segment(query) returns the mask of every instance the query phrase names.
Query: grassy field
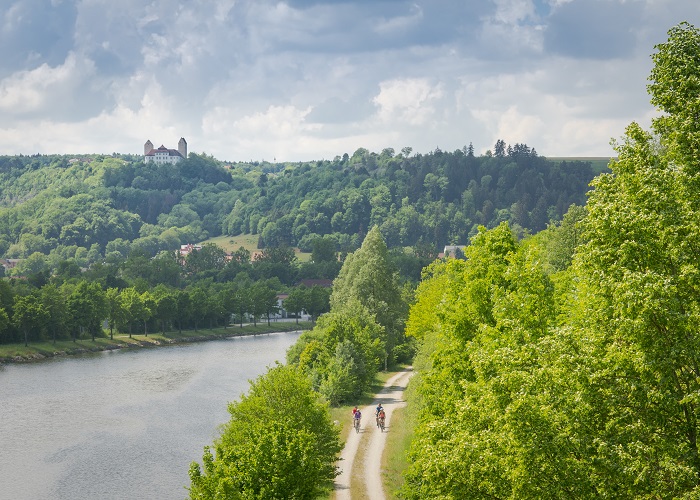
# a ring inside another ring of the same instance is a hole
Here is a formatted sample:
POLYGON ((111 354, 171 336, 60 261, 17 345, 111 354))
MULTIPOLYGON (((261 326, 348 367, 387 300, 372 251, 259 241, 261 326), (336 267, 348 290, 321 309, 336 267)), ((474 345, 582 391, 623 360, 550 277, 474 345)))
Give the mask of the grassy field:
POLYGON ((382 469, 384 472, 384 483, 388 498, 393 499, 398 499, 397 493, 403 484, 403 478, 402 474, 408 465, 407 455, 413 434, 413 426, 406 408, 397 408, 392 415, 392 422, 391 431, 387 436, 386 450, 382 458, 382 469))
POLYGON ((252 254, 259 251, 257 246, 258 242, 258 235, 249 235, 227 236, 223 235, 223 236, 214 237, 200 243, 213 243, 222 248, 228 253, 232 252, 239 249, 242 246, 252 254))
POLYGON ((242 328, 238 326, 232 326, 225 328, 187 330, 180 333, 176 330, 164 333, 138 334, 127 335, 123 333, 115 334, 113 339, 109 339, 109 334, 105 337, 98 337, 93 341, 89 338, 79 339, 75 342, 68 340, 59 340, 55 345, 52 341, 30 342, 27 347, 22 343, 0 345, 0 362, 21 362, 45 359, 49 357, 79 354, 124 348, 145 347, 153 347, 177 343, 183 343, 217 339, 243 335, 253 335, 284 331, 308 330, 312 327, 312 323, 300 321, 298 325, 294 322, 272 322, 269 327, 265 321, 256 326, 246 325, 242 328))
MULTIPOLYGON (((229 236, 219 236, 200 242, 200 244, 209 243, 213 243, 222 248, 228 253, 238 250, 241 246, 253 254, 260 252, 258 246, 258 235, 245 234, 247 235, 229 236)), ((310 260, 311 253, 302 252, 297 248, 294 249, 299 261, 306 262, 310 260)))

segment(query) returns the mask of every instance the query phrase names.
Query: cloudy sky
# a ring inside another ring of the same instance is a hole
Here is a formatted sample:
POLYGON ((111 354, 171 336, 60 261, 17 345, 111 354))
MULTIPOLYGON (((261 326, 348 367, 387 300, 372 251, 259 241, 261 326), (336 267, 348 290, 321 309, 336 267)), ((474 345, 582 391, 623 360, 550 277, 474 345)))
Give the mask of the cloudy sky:
POLYGON ((611 156, 610 138, 619 138, 632 120, 647 126, 655 112, 645 91, 655 45, 665 41, 668 29, 682 21, 700 24, 700 0, 55 0, 0 0, 0 154, 69 153, 142 153, 145 140, 176 149, 178 139, 185 136, 191 152, 206 153, 224 161, 268 160, 289 161, 328 159, 363 148, 378 152, 388 147, 426 153, 438 148, 451 151, 472 143, 480 154, 501 138, 509 144, 525 143, 545 156, 611 156))

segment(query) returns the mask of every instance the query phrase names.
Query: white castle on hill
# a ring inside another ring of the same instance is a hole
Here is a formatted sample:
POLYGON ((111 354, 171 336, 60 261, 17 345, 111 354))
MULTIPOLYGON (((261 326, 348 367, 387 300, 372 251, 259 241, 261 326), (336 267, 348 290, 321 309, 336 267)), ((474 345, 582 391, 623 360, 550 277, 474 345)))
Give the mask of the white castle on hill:
POLYGON ((162 145, 158 148, 154 149, 153 143, 148 139, 144 145, 144 162, 167 163, 174 164, 182 160, 187 158, 187 143, 184 138, 180 138, 178 145, 178 149, 169 149, 162 145))

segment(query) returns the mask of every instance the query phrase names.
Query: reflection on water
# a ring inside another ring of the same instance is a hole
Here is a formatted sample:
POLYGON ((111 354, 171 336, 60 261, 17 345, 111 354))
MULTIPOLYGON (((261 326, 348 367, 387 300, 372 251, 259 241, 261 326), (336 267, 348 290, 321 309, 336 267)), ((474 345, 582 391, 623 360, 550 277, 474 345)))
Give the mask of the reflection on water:
POLYGON ((38 363, 0 366, 0 500, 127 499, 175 499, 187 497, 188 469, 192 461, 201 462, 203 447, 211 443, 217 433, 218 426, 228 420, 227 403, 237 399, 248 390, 248 381, 262 373, 277 360, 284 361, 286 349, 298 338, 298 333, 283 333, 134 351, 122 350, 75 358, 57 358, 38 363))

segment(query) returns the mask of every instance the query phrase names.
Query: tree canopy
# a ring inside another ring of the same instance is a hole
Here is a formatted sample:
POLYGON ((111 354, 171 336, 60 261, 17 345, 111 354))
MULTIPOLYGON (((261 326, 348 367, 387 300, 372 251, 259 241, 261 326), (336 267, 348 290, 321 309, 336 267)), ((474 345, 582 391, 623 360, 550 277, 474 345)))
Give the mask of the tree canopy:
POLYGON ((194 462, 190 469, 190 499, 219 499, 252 498, 267 499, 290 498, 316 498, 331 487, 337 474, 336 463, 341 447, 337 430, 331 421, 327 405, 321 401, 305 375, 295 367, 277 365, 252 382, 248 393, 229 405, 230 421, 223 427, 221 435, 215 442, 213 448, 205 447, 202 467, 194 462))
POLYGON ((685 22, 670 30, 668 41, 657 46, 649 89, 653 102, 666 113, 653 121, 650 132, 633 123, 615 146, 619 157, 610 163, 610 172, 595 178, 584 215, 573 210, 565 221, 532 238, 517 241, 506 225, 480 232, 465 252, 467 260, 435 264, 428 269, 410 313, 407 332, 420 340, 417 388, 410 402, 420 410, 403 497, 410 498, 696 498, 700 490, 698 443, 700 341, 696 331, 700 312, 699 219, 697 105, 700 100, 697 63, 700 52, 700 31, 685 22))

